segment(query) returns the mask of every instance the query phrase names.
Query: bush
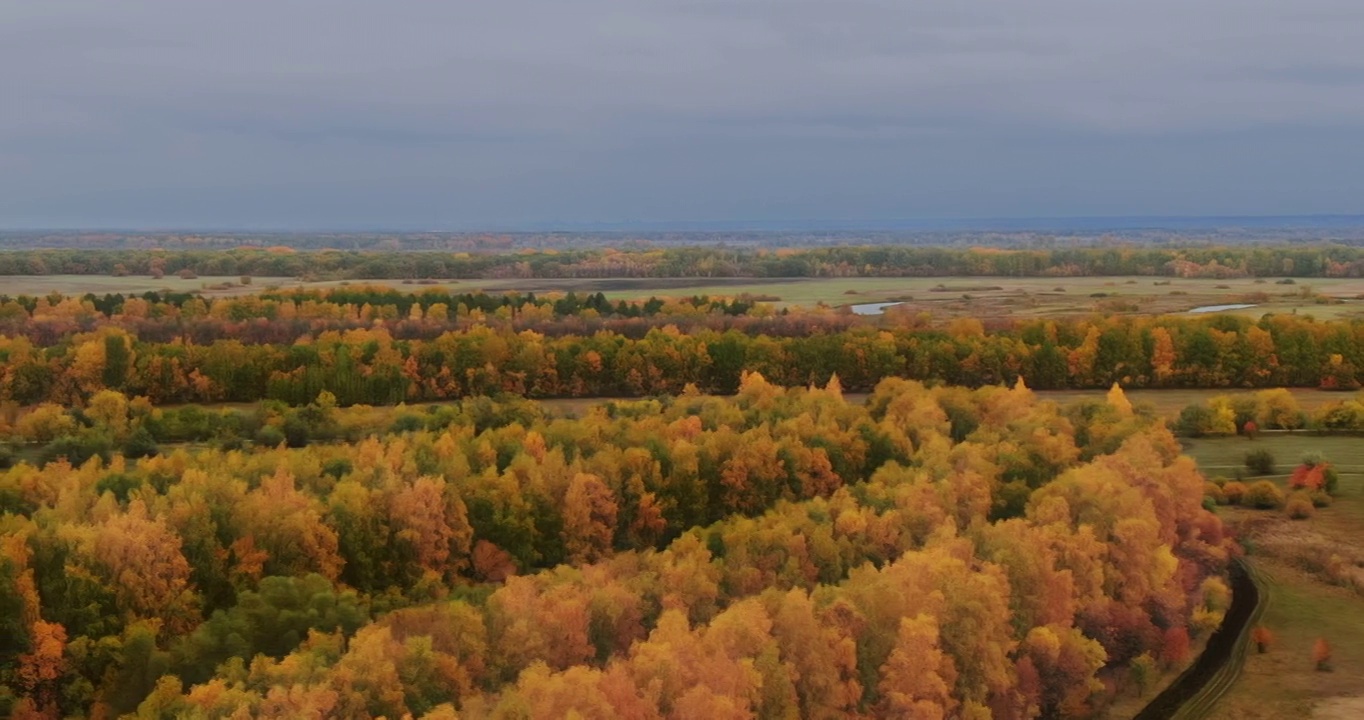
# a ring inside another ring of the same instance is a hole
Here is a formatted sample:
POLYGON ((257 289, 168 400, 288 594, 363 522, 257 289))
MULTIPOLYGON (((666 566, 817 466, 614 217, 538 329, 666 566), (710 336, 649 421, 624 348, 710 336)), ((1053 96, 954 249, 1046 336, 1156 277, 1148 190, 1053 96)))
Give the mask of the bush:
POLYGON ((1307 493, 1299 491, 1293 494, 1286 502, 1284 508, 1287 515, 1292 519, 1297 520, 1308 519, 1314 514, 1315 508, 1311 498, 1307 493))
POLYGON ((1250 636, 1251 642, 1255 643, 1259 654, 1267 653, 1274 640, 1273 633, 1263 626, 1256 626, 1252 631, 1250 636))
POLYGON ((255 435, 255 444, 268 447, 276 447, 282 443, 286 442, 284 432, 277 427, 273 426, 264 426, 255 435))
POLYGON ((338 480, 353 471, 353 464, 349 459, 343 458, 336 458, 326 462, 323 466, 323 473, 338 480))
POLYGON ((106 492, 112 493, 116 500, 121 503, 126 503, 131 493, 143 484, 142 479, 122 473, 114 473, 102 477, 95 485, 96 494, 102 495, 106 492))
POLYGON ((1312 655, 1317 671, 1328 672, 1332 670, 1332 649, 1329 643, 1323 638, 1318 638, 1315 642, 1313 649, 1312 655))
POLYGON ((1222 493, 1226 503, 1232 505, 1237 505, 1241 504, 1248 489, 1245 484, 1235 481, 1225 483, 1222 487, 1222 493))
POLYGON ((1204 493, 1205 499, 1211 499, 1216 505, 1223 505, 1227 504, 1227 500, 1223 488, 1214 482, 1204 482, 1204 493))
POLYGON ((395 418, 390 427, 390 433, 399 434, 423 430, 426 426, 425 421, 419 416, 414 414, 406 413, 395 418))
POLYGON ((1329 507, 1333 501, 1333 497, 1324 491, 1310 492, 1310 498, 1314 506, 1319 508, 1324 507, 1329 507))
POLYGON ((306 421, 296 415, 291 415, 282 423, 282 432, 289 448, 300 448, 305 447, 309 444, 310 429, 306 421))
POLYGON ((1268 481, 1259 481, 1248 487, 1243 498, 1243 504, 1253 508, 1262 509, 1272 509, 1280 507, 1284 502, 1283 492, 1273 483, 1268 481))
POLYGON ((1263 449, 1259 449, 1250 452, 1245 455, 1244 462, 1247 469, 1253 475, 1257 475, 1261 476, 1274 474, 1276 467, 1276 461, 1273 453, 1268 450, 1263 449))
POLYGON ((91 458, 98 457, 105 463, 109 461, 112 444, 107 436, 90 433, 84 433, 80 435, 62 437, 49 444, 42 452, 41 459, 43 464, 64 458, 74 467, 79 467, 91 458))
POLYGON ((124 457, 132 459, 148 457, 159 454, 159 446, 149 431, 144 428, 138 428, 129 438, 122 448, 122 453, 124 457))
POLYGON ((1213 425, 1213 412, 1202 404, 1194 404, 1186 407, 1182 410, 1173 428, 1176 434, 1187 437, 1196 438, 1202 437, 1210 431, 1213 425))

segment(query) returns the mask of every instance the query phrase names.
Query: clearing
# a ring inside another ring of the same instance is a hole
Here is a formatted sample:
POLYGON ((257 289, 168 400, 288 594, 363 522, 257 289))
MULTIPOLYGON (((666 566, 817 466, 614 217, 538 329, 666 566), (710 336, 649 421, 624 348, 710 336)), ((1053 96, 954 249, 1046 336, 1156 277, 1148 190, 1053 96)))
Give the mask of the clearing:
MULTIPOLYGON (((1358 590, 1364 559, 1357 540, 1364 532, 1364 438, 1296 433, 1248 441, 1241 437, 1190 441, 1186 450, 1209 475, 1230 473, 1223 468, 1240 464, 1249 449, 1268 449, 1279 459, 1279 473, 1289 473, 1304 452, 1319 452, 1340 470, 1340 485, 1336 501, 1309 520, 1291 521, 1280 511, 1260 511, 1223 507, 1218 511, 1247 546, 1251 560, 1269 583, 1269 604, 1262 624, 1276 636, 1268 654, 1252 653, 1240 678, 1216 706, 1211 717, 1238 720, 1265 718, 1364 718, 1364 626, 1364 597, 1358 590), (1333 671, 1319 673, 1314 667, 1311 650, 1317 638, 1324 637, 1333 645, 1333 671)), ((1275 483, 1286 485, 1283 476, 1276 476, 1275 483)))

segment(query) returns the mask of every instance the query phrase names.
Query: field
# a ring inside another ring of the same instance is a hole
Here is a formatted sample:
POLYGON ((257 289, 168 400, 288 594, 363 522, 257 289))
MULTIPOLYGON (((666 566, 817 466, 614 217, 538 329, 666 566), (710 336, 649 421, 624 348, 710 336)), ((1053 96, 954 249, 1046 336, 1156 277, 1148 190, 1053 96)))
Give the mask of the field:
MULTIPOLYGON (((717 278, 461 280, 408 283, 392 279, 371 282, 411 291, 432 288, 460 291, 514 292, 601 292, 611 300, 694 295, 731 296, 744 293, 771 298, 779 305, 812 307, 821 303, 833 307, 865 303, 905 301, 891 312, 931 312, 937 316, 1008 317, 1028 318, 1096 312, 1153 314, 1180 313, 1202 306, 1235 303, 1253 303, 1256 307, 1228 312, 1254 317, 1270 312, 1295 312, 1325 319, 1364 316, 1364 279, 1327 278, 1298 280, 1295 285, 1280 285, 1271 280, 1242 278, 1225 280, 1141 277, 1028 278, 982 277, 884 278, 717 278)), ((303 282, 293 278, 256 277, 250 286, 240 286, 238 277, 162 278, 53 275, 49 276, 0 276, 0 294, 16 294, 141 292, 166 289, 215 295, 245 294, 269 287, 325 288, 372 281, 335 281, 303 282)))
POLYGON ((208 295, 240 295, 253 293, 272 285, 300 284, 294 279, 281 277, 255 277, 249 285, 240 285, 241 276, 203 276, 193 279, 184 279, 171 274, 156 280, 148 276, 57 275, 0 276, 0 294, 13 296, 22 295, 45 295, 55 291, 63 294, 78 295, 89 293, 100 295, 117 293, 138 294, 150 291, 198 292, 208 295))
MULTIPOLYGON (((1125 390, 1126 397, 1136 406, 1149 405, 1162 417, 1174 417, 1185 407, 1192 404, 1201 404, 1216 396, 1245 392, 1241 389, 1229 388, 1225 389, 1125 390)), ((602 398, 564 398, 539 401, 554 415, 581 415, 595 406, 610 400, 602 398)), ((1304 411, 1311 412, 1328 403, 1346 399, 1350 396, 1342 393, 1303 388, 1289 389, 1304 411)), ((1107 390, 1048 390, 1035 392, 1039 398, 1065 404, 1085 399, 1103 399, 1107 390)), ((868 395, 862 393, 846 393, 845 398, 850 402, 862 403, 868 395)), ((1239 465, 1240 459, 1239 455, 1234 461, 1239 465)), ((1321 438, 1326 441, 1336 438, 1321 438)))
POLYGON ((1279 459, 1279 472, 1286 473, 1304 452, 1319 452, 1341 470, 1340 491, 1335 503, 1307 521, 1289 521, 1281 512, 1222 508, 1224 519, 1236 529, 1249 547, 1252 560, 1269 582, 1270 603, 1263 623, 1277 638, 1268 654, 1252 654, 1240 679, 1218 704, 1212 717, 1225 719, 1312 717, 1336 719, 1364 717, 1364 629, 1358 620, 1364 616, 1364 598, 1354 590, 1327 581, 1311 562, 1310 552, 1333 555, 1358 566, 1358 539, 1364 531, 1364 439, 1296 434, 1248 441, 1234 438, 1193 441, 1186 450, 1209 475, 1228 474, 1249 449, 1269 449, 1279 459), (1325 636, 1334 648, 1333 672, 1316 672, 1310 655, 1316 638, 1325 636))

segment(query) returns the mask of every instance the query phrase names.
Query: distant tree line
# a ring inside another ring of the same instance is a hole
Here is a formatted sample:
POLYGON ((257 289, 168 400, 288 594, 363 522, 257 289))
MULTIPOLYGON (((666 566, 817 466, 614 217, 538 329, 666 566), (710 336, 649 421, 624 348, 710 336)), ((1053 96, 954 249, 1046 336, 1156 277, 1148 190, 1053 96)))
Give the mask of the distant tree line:
POLYGON ((1142 388, 1227 388, 1312 387, 1345 390, 1359 389, 1364 367, 1364 323, 1356 321, 1319 322, 1295 315, 1270 315, 1258 321, 1237 317, 1119 317, 1025 321, 987 329, 978 319, 960 319, 941 325, 858 325, 832 330, 819 326, 816 314, 800 332, 803 314, 787 315, 791 335, 750 334, 737 329, 655 327, 636 338, 609 331, 556 335, 478 324, 420 339, 398 339, 383 322, 345 331, 327 330, 282 342, 248 343, 232 336, 200 344, 185 336, 149 341, 116 324, 62 336, 47 346, 23 336, 0 336, 0 398, 26 405, 47 401, 78 405, 100 390, 111 389, 163 403, 280 400, 292 405, 305 404, 326 390, 342 404, 380 404, 506 393, 532 397, 640 396, 681 392, 689 384, 709 393, 734 393, 743 371, 756 371, 782 386, 820 385, 836 374, 846 389, 865 392, 885 378, 904 377, 935 383, 976 386, 1011 383, 1020 378, 1037 389, 1125 387, 1142 388))
POLYGON ((676 247, 623 250, 598 248, 507 252, 463 252, 299 251, 286 247, 221 250, 147 250, 55 249, 0 252, 0 275, 160 275, 184 272, 212 276, 245 275, 349 279, 552 278, 772 277, 1101 276, 1134 275, 1192 277, 1355 277, 1364 275, 1364 249, 1340 245, 1176 247, 1113 246, 1030 249, 965 248, 902 246, 846 246, 785 249, 714 247, 676 247))

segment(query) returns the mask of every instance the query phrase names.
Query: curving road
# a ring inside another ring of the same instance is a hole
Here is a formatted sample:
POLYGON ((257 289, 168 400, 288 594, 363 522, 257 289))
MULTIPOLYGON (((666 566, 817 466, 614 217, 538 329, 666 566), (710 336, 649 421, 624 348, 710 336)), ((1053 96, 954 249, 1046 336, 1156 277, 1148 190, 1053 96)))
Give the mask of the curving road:
POLYGON ((1230 568, 1232 599, 1221 626, 1213 633, 1199 658, 1137 715, 1134 720, 1194 720, 1206 716, 1239 676, 1245 664, 1250 631, 1259 621, 1268 604, 1268 596, 1263 582, 1251 565, 1243 559, 1237 559, 1230 568))

